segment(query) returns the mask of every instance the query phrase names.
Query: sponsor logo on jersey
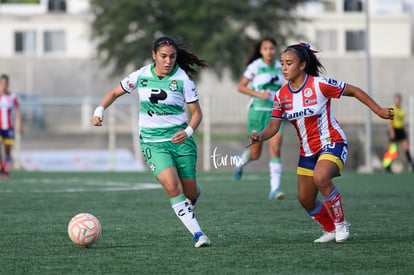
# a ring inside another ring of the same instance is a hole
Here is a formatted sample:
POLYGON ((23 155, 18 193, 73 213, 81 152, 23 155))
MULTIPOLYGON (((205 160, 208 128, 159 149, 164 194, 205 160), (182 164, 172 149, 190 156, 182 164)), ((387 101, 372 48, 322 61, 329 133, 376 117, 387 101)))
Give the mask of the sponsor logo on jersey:
POLYGON ((156 166, 151 162, 149 162, 148 165, 149 169, 153 172, 156 170, 156 166))
POLYGON ((316 112, 310 108, 307 108, 303 110, 298 112, 295 112, 287 114, 287 119, 290 120, 297 119, 301 117, 313 116, 312 115, 316 112))
POLYGON ((273 110, 276 110, 281 108, 281 106, 278 101, 274 101, 273 104, 273 110))
POLYGON ((192 87, 192 92, 193 92, 195 97, 198 97, 197 91, 195 87, 193 89, 192 87))
POLYGON ((148 109, 147 114, 151 117, 155 115, 158 116, 166 116, 173 115, 173 113, 167 112, 164 111, 164 112, 149 110, 148 109))
POLYGON ((178 84, 176 80, 174 80, 170 83, 169 88, 171 91, 177 91, 178 89, 178 84))
POLYGON ((131 83, 128 79, 126 83, 126 84, 128 88, 132 88, 133 87, 133 83, 131 83))
POLYGON ((168 95, 167 92, 161 89, 152 89, 151 92, 151 96, 149 98, 150 102, 153 103, 157 104, 159 100, 164 100, 166 99, 168 95))
POLYGON ((337 80, 329 78, 323 78, 327 83, 333 86, 335 86, 339 87, 339 82, 337 80))
POLYGON ((317 96, 315 92, 310 88, 306 88, 303 92, 303 105, 304 107, 314 105, 318 104, 317 103, 317 96))
POLYGON ((292 105, 293 100, 292 98, 287 96, 288 95, 284 95, 281 101, 280 102, 280 103, 286 111, 287 110, 292 110, 293 108, 293 103, 292 105))

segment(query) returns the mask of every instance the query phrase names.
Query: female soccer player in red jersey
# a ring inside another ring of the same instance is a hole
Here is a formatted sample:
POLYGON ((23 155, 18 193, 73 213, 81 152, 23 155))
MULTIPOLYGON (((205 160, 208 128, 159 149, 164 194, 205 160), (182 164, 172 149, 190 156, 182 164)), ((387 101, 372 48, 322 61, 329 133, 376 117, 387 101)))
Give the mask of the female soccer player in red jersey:
POLYGON ((3 178, 8 179, 12 163, 12 159, 11 152, 12 147, 15 142, 15 130, 13 120, 13 112, 17 123, 17 130, 21 133, 21 118, 19 104, 18 100, 16 95, 8 90, 9 83, 9 79, 8 75, 2 74, 0 77, 0 172, 3 178), (3 157, 1 151, 1 143, 4 143, 4 149, 5 157, 3 162, 3 157))
POLYGON ((296 128, 301 144, 297 172, 298 200, 311 217, 317 221, 324 229, 325 233, 314 242, 327 242, 331 241, 344 242, 349 236, 349 225, 345 218, 339 191, 332 181, 333 177, 340 176, 347 157, 347 140, 342 128, 334 116, 330 98, 339 98, 343 95, 355 97, 383 119, 393 119, 393 108, 382 108, 372 98, 359 88, 327 77, 319 77, 320 73, 324 72, 324 68, 315 55, 309 44, 303 43, 294 45, 288 46, 284 51, 281 58, 282 72, 288 83, 281 88, 276 94, 271 119, 267 127, 259 133, 251 133, 249 145, 269 139, 277 133, 284 117, 288 119, 296 128), (325 204, 317 199, 318 191, 322 194, 325 204))

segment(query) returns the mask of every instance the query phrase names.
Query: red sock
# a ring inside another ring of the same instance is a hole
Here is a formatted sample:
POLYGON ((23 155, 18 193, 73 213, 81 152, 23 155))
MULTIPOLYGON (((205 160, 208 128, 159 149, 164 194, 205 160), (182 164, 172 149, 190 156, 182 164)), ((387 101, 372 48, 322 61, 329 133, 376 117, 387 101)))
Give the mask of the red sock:
POLYGON ((327 209, 324 204, 323 205, 320 201, 317 207, 318 209, 320 206, 320 210, 315 214, 312 214, 309 212, 312 218, 313 218, 322 226, 324 230, 328 232, 331 232, 336 229, 335 228, 334 222, 327 209))
POLYGON ((331 214, 334 218, 334 223, 339 223, 344 221, 344 216, 342 204, 340 194, 337 188, 335 188, 329 196, 325 197, 324 196, 325 202, 331 214))

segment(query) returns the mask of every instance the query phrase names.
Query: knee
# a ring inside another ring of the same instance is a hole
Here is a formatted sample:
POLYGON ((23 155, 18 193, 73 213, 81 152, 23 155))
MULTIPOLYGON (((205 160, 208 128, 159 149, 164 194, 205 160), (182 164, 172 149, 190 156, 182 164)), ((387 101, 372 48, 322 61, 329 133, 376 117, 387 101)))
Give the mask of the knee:
POLYGON ((259 150, 259 152, 250 151, 249 156, 250 160, 255 160, 259 159, 261 154, 259 150))
POLYGON ((318 173, 318 174, 315 173, 313 177, 313 180, 315 184, 318 188, 318 189, 323 188, 327 186, 328 186, 331 181, 331 178, 326 175, 318 173))
POLYGON ((306 211, 310 211, 314 209, 316 206, 316 202, 315 198, 299 194, 298 196, 298 200, 299 202, 306 211))

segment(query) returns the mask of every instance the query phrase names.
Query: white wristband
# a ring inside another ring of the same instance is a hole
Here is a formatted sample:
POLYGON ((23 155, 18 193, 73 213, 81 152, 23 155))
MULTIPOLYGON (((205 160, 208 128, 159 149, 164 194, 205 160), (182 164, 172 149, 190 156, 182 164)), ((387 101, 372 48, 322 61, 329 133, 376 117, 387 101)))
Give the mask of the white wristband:
POLYGON ((102 106, 98 106, 95 110, 93 116, 100 117, 100 119, 103 115, 104 107, 102 106))
POLYGON ((186 133, 188 138, 191 137, 194 131, 192 127, 190 126, 189 126, 184 130, 186 133))

